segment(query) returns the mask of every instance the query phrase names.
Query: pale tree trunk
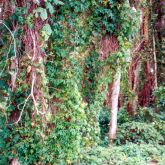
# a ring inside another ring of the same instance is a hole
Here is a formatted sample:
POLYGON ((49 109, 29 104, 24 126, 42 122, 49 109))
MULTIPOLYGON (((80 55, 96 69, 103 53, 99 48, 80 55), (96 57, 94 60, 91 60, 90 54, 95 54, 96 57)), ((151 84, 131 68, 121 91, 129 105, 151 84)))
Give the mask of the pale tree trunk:
POLYGON ((21 165, 18 160, 19 159, 14 158, 11 162, 10 165, 21 165))
POLYGON ((111 102, 110 108, 111 112, 111 118, 110 122, 109 135, 110 142, 112 143, 116 136, 117 124, 117 118, 118 106, 118 102, 120 90, 120 86, 121 72, 120 68, 118 68, 118 70, 115 75, 114 80, 112 87, 112 91, 111 98, 110 102, 111 102))

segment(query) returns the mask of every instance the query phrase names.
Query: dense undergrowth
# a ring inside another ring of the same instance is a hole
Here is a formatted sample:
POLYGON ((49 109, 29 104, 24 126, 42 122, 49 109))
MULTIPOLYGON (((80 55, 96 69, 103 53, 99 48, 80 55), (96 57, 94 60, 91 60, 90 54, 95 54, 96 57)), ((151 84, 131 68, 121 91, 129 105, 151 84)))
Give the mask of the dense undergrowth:
POLYGON ((100 147, 94 148, 91 150, 83 152, 82 153, 79 164, 82 165, 101 165, 99 164, 108 165, 147 165, 152 162, 160 165, 164 165, 165 159, 165 154, 164 152, 165 148, 164 146, 148 144, 139 144, 141 145, 129 143, 121 146, 111 146, 107 148, 103 147, 100 147))

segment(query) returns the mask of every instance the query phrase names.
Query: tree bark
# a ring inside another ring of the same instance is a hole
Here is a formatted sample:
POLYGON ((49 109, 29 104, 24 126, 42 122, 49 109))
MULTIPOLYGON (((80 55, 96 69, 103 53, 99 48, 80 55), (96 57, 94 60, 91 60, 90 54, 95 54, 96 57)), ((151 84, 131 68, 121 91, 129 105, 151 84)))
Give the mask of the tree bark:
POLYGON ((118 68, 117 72, 116 72, 112 88, 111 101, 111 118, 110 122, 109 135, 110 142, 114 142, 112 141, 114 140, 116 136, 117 124, 117 120, 118 106, 118 102, 120 90, 120 86, 121 72, 120 68, 118 68))
POLYGON ((11 161, 10 165, 21 165, 19 161, 17 161, 19 160, 15 158, 11 161))

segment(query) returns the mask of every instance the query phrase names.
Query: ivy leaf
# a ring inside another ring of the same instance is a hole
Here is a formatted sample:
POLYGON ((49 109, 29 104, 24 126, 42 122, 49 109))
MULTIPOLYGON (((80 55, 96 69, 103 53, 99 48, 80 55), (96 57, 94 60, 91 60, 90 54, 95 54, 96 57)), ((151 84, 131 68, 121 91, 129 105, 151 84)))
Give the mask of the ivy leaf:
POLYGON ((34 11, 36 16, 37 17, 38 17, 38 13, 40 13, 40 18, 41 16, 42 21, 44 21, 48 18, 47 14, 47 10, 43 8, 40 7, 38 8, 34 11))
POLYGON ((49 10, 50 14, 53 14, 55 11, 53 5, 51 3, 47 2, 46 4, 46 8, 49 10))
POLYGON ((7 89, 7 84, 4 82, 6 81, 0 80, 0 89, 7 89))
POLYGON ((64 5, 64 3, 62 1, 58 0, 54 0, 53 2, 57 5, 64 5))
POLYGON ((41 12, 40 11, 40 16, 43 21, 47 19, 47 13, 46 9, 42 9, 44 10, 41 12))
POLYGON ((52 33, 52 30, 49 24, 45 24, 44 27, 43 26, 41 33, 42 31, 42 36, 44 37, 45 41, 47 41, 52 33))

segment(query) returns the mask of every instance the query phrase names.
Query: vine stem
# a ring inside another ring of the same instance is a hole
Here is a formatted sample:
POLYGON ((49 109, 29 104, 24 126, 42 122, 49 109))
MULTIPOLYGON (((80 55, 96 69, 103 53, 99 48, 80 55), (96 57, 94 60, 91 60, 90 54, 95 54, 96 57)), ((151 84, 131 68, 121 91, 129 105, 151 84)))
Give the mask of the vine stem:
MULTIPOLYGON (((29 100, 30 96, 30 94, 26 99, 25 101, 22 109, 20 115, 18 119, 14 124, 16 124, 20 121, 24 110, 28 100, 29 100)), ((20 107, 18 106, 22 104, 20 104, 16 107, 20 107)))
POLYGON ((32 83, 31 90, 31 94, 30 94, 33 100, 34 106, 37 113, 38 114, 43 114, 41 115, 45 114, 45 113, 38 110, 37 105, 36 98, 35 100, 34 93, 34 87, 36 76, 33 72, 32 77, 32 83))
POLYGON ((12 38, 13 38, 14 46, 14 54, 15 58, 14 58, 16 66, 17 67, 13 69, 15 69, 15 72, 10 74, 12 75, 10 76, 14 76, 11 78, 13 79, 12 86, 12 90, 14 90, 14 88, 15 84, 18 71, 18 65, 17 52, 16 41, 13 33, 7 25, 1 20, 0 19, 0 24, 4 25, 8 31, 9 31, 12 38))
MULTIPOLYGON (((44 115, 45 113, 38 110, 37 104, 36 100, 34 96, 34 86, 36 79, 36 69, 34 69, 32 73, 32 80, 31 91, 31 95, 34 105, 35 109, 38 115, 39 114, 44 115)), ((33 46, 33 52, 32 63, 36 62, 35 61, 36 55, 36 41, 35 32, 33 36, 33 34, 31 30, 30 29, 31 38, 32 36, 33 46)), ((35 113, 34 111, 33 115, 35 113)))
MULTIPOLYGON (((32 97, 32 98, 36 112, 37 112, 38 115, 39 113, 43 115, 45 113, 42 113, 42 112, 38 110, 37 106, 37 102, 36 101, 33 92, 34 94, 34 87, 36 76, 33 72, 32 79, 31 92, 27 98, 25 99, 24 104, 18 119, 16 122, 12 123, 13 124, 18 124, 18 123, 21 119, 23 113, 28 100, 29 100, 30 97, 32 97)), ((17 106, 19 110, 19 106, 22 104, 24 103, 22 103, 17 106)))
MULTIPOLYGON (((23 113, 28 100, 29 100, 30 97, 32 97, 32 98, 36 112, 38 113, 36 114, 42 114, 43 116, 44 112, 43 114, 42 112, 38 110, 37 105, 37 103, 34 96, 34 87, 36 76, 33 72, 32 77, 32 79, 31 92, 27 98, 25 99, 24 104, 18 119, 17 121, 11 124, 7 124, 9 125, 18 124, 21 119, 23 113)), ((21 103, 17 106, 19 110, 19 106, 24 103, 21 103)))

